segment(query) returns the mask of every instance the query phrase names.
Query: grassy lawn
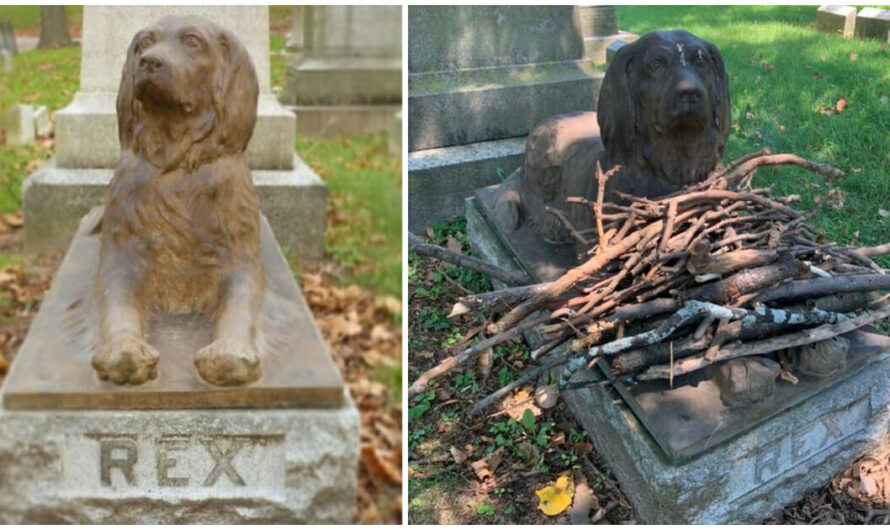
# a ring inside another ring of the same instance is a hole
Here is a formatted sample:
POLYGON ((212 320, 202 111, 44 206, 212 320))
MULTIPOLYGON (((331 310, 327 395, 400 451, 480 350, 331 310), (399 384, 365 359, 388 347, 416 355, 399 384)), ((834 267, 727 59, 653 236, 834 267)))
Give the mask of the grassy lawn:
POLYGON ((326 231, 326 247, 329 253, 339 264, 352 270, 354 279, 358 284, 397 297, 401 295, 401 159, 388 154, 386 134, 373 134, 360 136, 320 139, 298 138, 297 150, 301 157, 316 170, 329 186, 329 224, 326 231))
MULTIPOLYGON (((620 28, 640 35, 653 30, 683 28, 719 46, 730 78, 733 128, 725 156, 726 161, 767 146, 775 153, 788 152, 818 161, 833 163, 846 172, 846 178, 837 184, 844 201, 828 200, 814 224, 823 229, 828 240, 857 245, 871 245, 890 241, 890 218, 879 215, 879 210, 890 208, 890 48, 876 40, 847 40, 815 31, 816 6, 622 6, 618 8, 620 28), (848 100, 843 112, 833 114, 823 110, 835 107, 840 99, 848 100)), ((801 208, 811 209, 817 199, 829 197, 829 189, 820 178, 796 169, 761 170, 755 183, 772 186, 779 194, 798 193, 804 198, 801 208)))

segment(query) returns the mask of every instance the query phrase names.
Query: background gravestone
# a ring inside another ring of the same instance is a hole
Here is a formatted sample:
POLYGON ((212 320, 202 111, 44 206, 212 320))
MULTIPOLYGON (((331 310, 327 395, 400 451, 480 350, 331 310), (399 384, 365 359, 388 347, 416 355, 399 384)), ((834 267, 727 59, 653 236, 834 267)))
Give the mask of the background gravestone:
POLYGON ((843 6, 828 5, 817 8, 816 26, 819 31, 839 35, 845 38, 851 38, 854 36, 856 21, 856 8, 851 6, 843 6))
POLYGON ((101 204, 119 153, 115 102, 127 48, 138 30, 166 15, 199 15, 233 31, 247 48, 256 68, 260 91, 257 122, 247 153, 262 208, 281 244, 297 252, 301 257, 313 259, 322 257, 325 216, 326 187, 317 175, 294 153, 295 117, 278 103, 270 87, 268 6, 84 6, 80 86, 71 104, 55 113, 55 158, 26 180, 23 187, 25 246, 31 251, 60 250, 68 245, 81 218, 94 206, 101 204))
POLYGON ((385 131, 390 127, 395 113, 401 108, 401 6, 356 6, 295 6, 292 30, 288 37, 288 51, 292 54, 287 69, 287 86, 281 97, 282 102, 292 107, 297 116, 297 133, 312 136, 330 136, 385 131))
POLYGON ((867 7, 861 9, 857 15, 856 22, 855 35, 860 38, 873 38, 881 40, 885 42, 890 42, 890 10, 871 7, 867 7))
POLYGON ((409 11, 409 106, 408 111, 409 229, 420 232, 431 223, 461 214, 465 199, 474 189, 497 182, 521 164, 527 135, 537 123, 556 114, 595 109, 603 73, 595 64, 603 61, 609 42, 623 36, 617 33, 617 16, 613 7, 545 6, 410 6, 409 11))

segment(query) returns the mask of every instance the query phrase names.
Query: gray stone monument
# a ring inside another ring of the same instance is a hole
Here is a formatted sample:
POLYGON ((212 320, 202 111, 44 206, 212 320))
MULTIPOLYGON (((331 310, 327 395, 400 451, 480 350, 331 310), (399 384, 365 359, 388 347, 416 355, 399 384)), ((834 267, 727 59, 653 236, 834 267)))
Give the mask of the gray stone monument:
POLYGON ((594 110, 603 73, 596 66, 613 36, 617 39, 614 18, 596 9, 573 6, 410 6, 409 13, 409 108, 408 112, 409 228, 416 232, 434 222, 462 214, 464 200, 474 189, 497 182, 521 164, 527 135, 536 124, 555 114, 594 110))
POLYGON ((818 30, 824 32, 836 35, 840 35, 844 38, 853 38, 856 24, 856 8, 851 6, 843 6, 828 5, 817 8, 816 25, 818 30))
POLYGON ((6 136, 6 145, 12 147, 19 147, 28 145, 34 142, 35 135, 34 118, 34 106, 18 104, 11 107, 6 111, 4 118, 4 128, 6 136))
POLYGON ((890 10, 872 7, 867 7, 861 9, 857 15, 856 22, 855 35, 860 38, 872 38, 881 40, 885 42, 890 42, 890 14, 890 10))
POLYGON ((23 187, 25 246, 31 251, 52 251, 66 248, 81 218, 94 206, 101 204, 106 184, 110 181, 119 152, 115 101, 127 47, 136 31, 165 15, 200 15, 233 31, 246 46, 256 67, 260 88, 257 124, 248 149, 248 157, 262 207, 280 243, 305 258, 314 259, 322 257, 327 190, 323 182, 294 152, 295 116, 278 103, 270 88, 268 6, 85 6, 84 11, 80 87, 71 104, 55 113, 55 158, 26 180, 23 187))
POLYGON ((595 5, 588 6, 584 5, 578 7, 582 30, 584 37, 585 50, 587 57, 594 59, 598 64, 607 60, 607 50, 614 41, 619 40, 631 43, 637 36, 628 32, 620 31, 618 25, 619 21, 615 6, 595 5))
POLYGON ((287 69, 287 86, 280 100, 292 108, 297 116, 297 134, 312 136, 329 136, 388 131, 394 113, 401 109, 401 27, 401 6, 297 6, 288 44, 292 56, 287 69))

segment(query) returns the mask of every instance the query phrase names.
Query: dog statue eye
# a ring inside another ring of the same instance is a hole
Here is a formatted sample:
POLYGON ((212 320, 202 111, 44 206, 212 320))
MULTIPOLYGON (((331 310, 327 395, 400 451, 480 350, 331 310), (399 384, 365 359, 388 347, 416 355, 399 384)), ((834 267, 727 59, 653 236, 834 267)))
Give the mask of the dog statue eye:
POLYGON ((154 43, 154 39, 150 36, 146 36, 139 40, 138 45, 138 51, 142 51, 149 47, 154 43))
POLYGON ((187 34, 183 39, 186 45, 193 48, 201 48, 201 41, 196 35, 192 34, 187 34))
POLYGON ((653 73, 657 73, 661 70, 666 66, 666 61, 661 57, 657 57, 650 62, 648 66, 649 70, 653 73))

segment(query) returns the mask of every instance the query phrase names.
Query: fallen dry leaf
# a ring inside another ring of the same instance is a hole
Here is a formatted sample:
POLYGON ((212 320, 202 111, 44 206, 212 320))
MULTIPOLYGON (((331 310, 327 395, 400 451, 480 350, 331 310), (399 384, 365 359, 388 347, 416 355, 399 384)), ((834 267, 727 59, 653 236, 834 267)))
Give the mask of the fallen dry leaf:
POLYGON ((575 491, 574 500, 569 511, 570 522, 574 525, 590 524, 592 522, 590 517, 591 511, 600 509, 599 501, 591 489, 585 481, 578 484, 575 491))
POLYGON ((467 459, 467 455, 462 451, 454 446, 450 446, 449 450, 456 464, 460 465, 467 459))
POLYGON ((366 444, 361 447, 361 463, 368 467, 369 471, 374 475, 381 476, 394 484, 401 484, 401 474, 397 468, 391 463, 379 456, 376 446, 366 444))
POLYGON ((846 98, 842 98, 837 101, 835 107, 838 113, 841 113, 846 108, 848 104, 848 100, 846 98))
POLYGON ((536 496, 540 499, 538 509, 547 516, 554 516, 560 514, 568 508, 572 502, 574 494, 574 484, 571 475, 564 474, 557 479, 556 484, 546 486, 535 491, 536 496))
POLYGON ((543 409, 549 409, 557 405, 559 394, 558 384, 552 384, 550 385, 543 385, 536 388, 535 393, 535 402, 543 409))
POLYGON ((485 459, 481 459, 470 464, 471 467, 481 482, 492 476, 492 474, 489 468, 488 463, 485 459))

